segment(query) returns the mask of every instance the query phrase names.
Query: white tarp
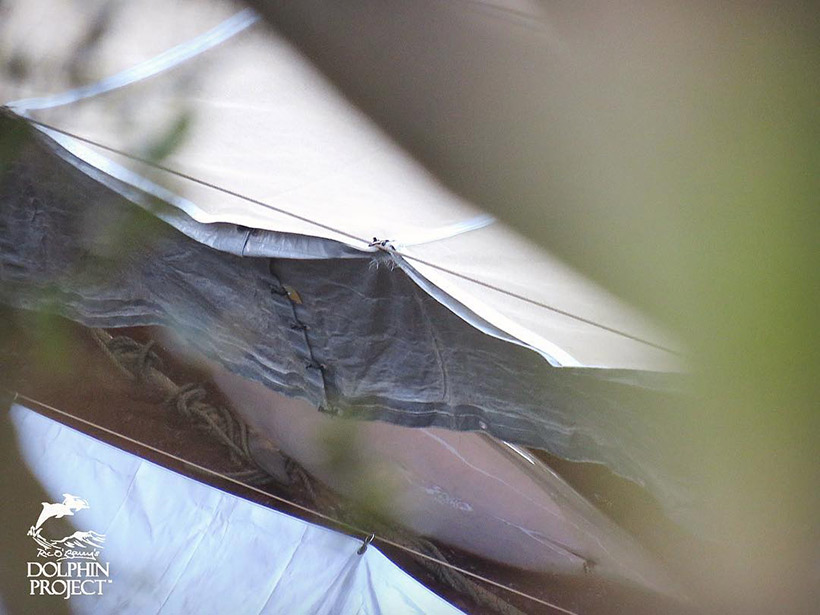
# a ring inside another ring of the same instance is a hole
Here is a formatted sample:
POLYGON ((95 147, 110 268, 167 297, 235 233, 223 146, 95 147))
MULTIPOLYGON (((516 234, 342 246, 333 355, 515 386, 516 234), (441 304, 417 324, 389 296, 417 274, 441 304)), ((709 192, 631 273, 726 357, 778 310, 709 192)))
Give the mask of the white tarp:
MULTIPOLYGON (((173 176, 53 133, 62 145, 106 173, 159 195, 201 223, 228 222, 253 228, 331 238, 364 250, 373 238, 387 240, 406 253, 562 310, 665 346, 675 346, 635 311, 449 192, 340 95, 311 64, 246 11, 232 16, 229 2, 141 1, 115 15, 100 47, 99 80, 70 90, 17 88, 31 98, 10 105, 16 111, 130 153, 144 154, 146 146, 172 127, 178 114, 189 113, 194 122, 186 138, 163 164, 217 186, 245 195, 302 217, 297 219, 173 176), (155 24, 186 23, 178 32, 155 24)), ((413 268, 496 327, 545 355, 555 365, 666 369, 678 367, 675 356, 583 322, 510 297, 412 261, 413 268)), ((28 13, 29 29, 37 30, 37 50, 48 59, 68 52, 43 34, 63 25, 48 16, 49 0, 17 4, 12 14, 28 13)), ((12 18, 8 30, 11 37, 25 31, 12 18)))
MULTIPOLYGON (((16 404, 10 411, 24 459, 55 503, 62 500, 66 492, 85 499, 90 506, 72 517, 77 530, 93 530, 106 537, 100 560, 109 562, 110 580, 101 595, 72 597, 69 604, 76 613, 152 613, 245 614, 264 613, 333 615, 339 613, 377 614, 406 613, 456 615, 461 612, 402 571, 371 545, 362 556, 356 553, 362 542, 217 490, 94 439, 16 404)), ((41 502, 18 502, 18 506, 31 508, 32 524, 41 510, 41 502)), ((32 560, 36 562, 36 544, 32 541, 32 560)), ((34 595, 31 610, 40 612, 34 595)))

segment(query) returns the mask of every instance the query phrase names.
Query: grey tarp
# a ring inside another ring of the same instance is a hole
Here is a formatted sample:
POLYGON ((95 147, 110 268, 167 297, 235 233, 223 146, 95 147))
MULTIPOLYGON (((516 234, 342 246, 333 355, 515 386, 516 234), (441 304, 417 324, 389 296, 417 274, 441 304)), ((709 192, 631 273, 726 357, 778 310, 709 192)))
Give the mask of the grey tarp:
MULTIPOLYGON (((412 426, 437 426, 460 430, 484 430, 506 441, 539 447, 565 458, 605 463, 617 473, 647 485, 670 510, 679 512, 685 499, 685 473, 670 453, 681 432, 671 428, 676 375, 626 370, 553 368, 533 351, 487 335, 464 321, 418 286, 385 253, 362 253, 361 258, 276 258, 242 257, 210 248, 164 224, 55 155, 53 145, 36 138, 3 178, 0 197, 0 300, 25 309, 48 309, 92 327, 170 326, 200 350, 233 371, 287 395, 303 398, 325 411, 412 426), (111 243, 110 236, 125 225, 142 230, 111 243)), ((249 230, 236 227, 237 236, 247 237, 249 230)), ((284 246, 296 239, 280 234, 284 246)), ((267 233, 269 246, 278 235, 267 233)))

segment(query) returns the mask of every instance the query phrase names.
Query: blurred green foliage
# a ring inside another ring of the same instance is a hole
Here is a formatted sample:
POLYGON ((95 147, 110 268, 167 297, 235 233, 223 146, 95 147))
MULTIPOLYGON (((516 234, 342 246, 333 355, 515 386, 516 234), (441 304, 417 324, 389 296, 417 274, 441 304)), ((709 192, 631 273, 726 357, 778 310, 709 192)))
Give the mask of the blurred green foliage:
MULTIPOLYGON (((550 73, 544 96, 524 102, 539 121, 509 130, 520 139, 508 139, 503 114, 521 100, 512 63, 502 66, 502 88, 487 78, 490 89, 510 92, 483 117, 481 100, 459 98, 478 90, 485 67, 477 66, 474 81, 464 76, 473 50, 461 48, 412 78, 398 70, 399 96, 384 96, 391 84, 369 65, 371 57, 388 62, 413 61, 414 48, 402 39, 402 55, 373 54, 386 35, 379 20, 392 16, 368 12, 369 21, 355 20, 356 34, 341 39, 368 49, 356 64, 313 52, 282 3, 253 0, 252 4, 308 51, 338 84, 445 181, 574 266, 669 326, 685 344, 689 365, 696 378, 694 402, 686 409, 690 429, 680 433, 679 446, 670 452, 689 467, 697 500, 685 515, 721 546, 720 556, 702 566, 722 604, 753 605, 764 598, 798 595, 816 570, 820 523, 820 403, 820 308, 820 204, 820 139, 817 8, 799 3, 737 6, 706 3, 578 7, 550 6, 552 19, 576 37, 561 51, 564 68, 550 73), (409 113, 408 109, 435 114, 447 100, 456 100, 466 112, 445 117, 441 132, 433 118, 409 113), (424 104, 413 108, 407 82, 424 104), (467 147, 473 136, 484 150, 467 147), (445 72, 453 58, 464 64, 445 72)), ((361 482, 362 502, 379 513, 389 509, 389 488, 378 494, 369 489, 377 483, 357 454, 355 431, 341 421, 327 439, 328 464, 349 468, 349 480, 361 482)), ((103 219, 90 227, 88 244, 117 263, 122 247, 154 236, 148 217, 103 219)), ((105 8, 93 21, 68 65, 70 78, 81 83, 111 15, 105 8)), ((165 160, 191 131, 192 118, 183 110, 164 136, 148 144, 145 150, 155 160, 165 160)), ((0 171, 5 172, 31 134, 19 121, 0 134, 0 171)), ((0 63, 13 79, 23 80, 31 73, 25 53, 14 53, 0 63)), ((59 331, 44 321, 44 346, 59 355, 59 331)), ((341 17, 324 4, 299 5, 300 14, 341 17)), ((333 30, 303 29, 313 38, 333 30)), ((355 17, 356 2, 344 8, 355 17)), ((459 38, 438 37, 455 46, 459 38)))

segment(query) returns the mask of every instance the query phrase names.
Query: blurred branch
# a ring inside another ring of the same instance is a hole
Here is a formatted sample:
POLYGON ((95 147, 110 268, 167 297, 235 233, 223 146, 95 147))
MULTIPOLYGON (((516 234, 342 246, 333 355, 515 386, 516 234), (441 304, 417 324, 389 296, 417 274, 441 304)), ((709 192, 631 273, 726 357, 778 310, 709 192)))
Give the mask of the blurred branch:
POLYGON ((313 61, 339 89, 447 186, 481 206, 595 280, 668 324, 688 346, 698 397, 686 412, 691 429, 680 435, 680 449, 668 452, 689 469, 700 495, 698 515, 725 553, 709 567, 714 591, 732 606, 765 612, 804 605, 817 563, 819 463, 816 377, 820 369, 820 269, 816 266, 820 153, 817 42, 820 38, 817 6, 792 2, 762 6, 708 3, 530 3, 523 12, 499 3, 306 0, 298 3, 245 0, 313 61))

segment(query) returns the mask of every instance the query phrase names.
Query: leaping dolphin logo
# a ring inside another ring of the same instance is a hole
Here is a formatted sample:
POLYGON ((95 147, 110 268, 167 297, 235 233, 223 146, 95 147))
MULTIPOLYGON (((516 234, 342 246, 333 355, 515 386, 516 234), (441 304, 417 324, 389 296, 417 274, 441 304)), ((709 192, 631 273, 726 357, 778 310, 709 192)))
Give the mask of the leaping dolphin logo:
POLYGON ((33 536, 37 533, 44 522, 51 518, 61 518, 65 516, 73 516, 76 511, 91 508, 85 499, 69 494, 65 493, 63 503, 50 503, 42 502, 43 509, 38 518, 36 524, 31 527, 28 533, 29 536, 33 536))

